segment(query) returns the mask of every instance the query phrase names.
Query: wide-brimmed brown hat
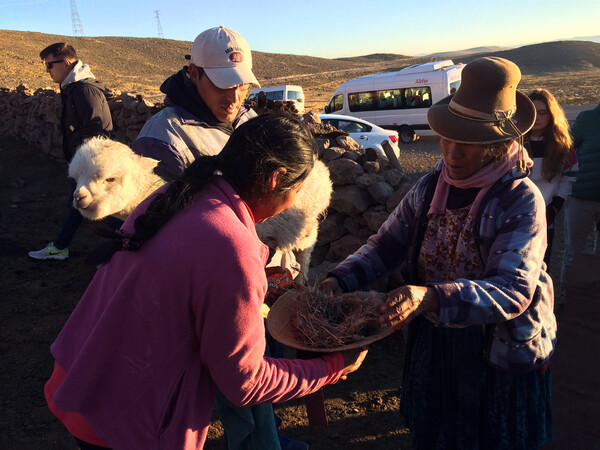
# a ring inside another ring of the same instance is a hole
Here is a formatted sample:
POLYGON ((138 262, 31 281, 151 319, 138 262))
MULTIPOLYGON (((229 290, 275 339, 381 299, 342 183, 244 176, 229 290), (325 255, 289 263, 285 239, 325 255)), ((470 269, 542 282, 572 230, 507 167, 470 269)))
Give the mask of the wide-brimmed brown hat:
POLYGON ((466 65, 462 72, 460 86, 456 92, 433 105, 428 112, 429 126, 440 136, 450 140, 465 143, 478 143, 483 144, 499 142, 511 139, 517 139, 531 129, 535 121, 536 111, 530 99, 516 89, 521 77, 521 72, 517 65, 507 59, 496 57, 482 57, 474 60, 466 65))
MULTIPOLYGON (((364 347, 393 333, 392 327, 380 328, 372 334, 354 342, 339 346, 326 348, 306 345, 298 340, 294 334, 292 322, 298 311, 298 296, 300 292, 292 290, 286 292, 278 298, 271 308, 267 317, 267 330, 272 337, 279 342, 291 348, 315 352, 335 352, 364 347)), ((382 294, 382 302, 388 296, 382 294)), ((362 295, 374 295, 366 292, 362 295)))

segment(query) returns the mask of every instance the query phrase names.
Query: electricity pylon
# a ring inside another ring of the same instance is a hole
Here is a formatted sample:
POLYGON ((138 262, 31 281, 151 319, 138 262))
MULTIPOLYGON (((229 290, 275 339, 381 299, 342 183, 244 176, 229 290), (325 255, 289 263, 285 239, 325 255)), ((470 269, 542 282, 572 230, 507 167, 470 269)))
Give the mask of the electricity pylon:
POLYGON ((164 38, 164 37, 161 26, 159 15, 159 10, 154 10, 155 16, 157 23, 158 37, 160 38, 164 38))
POLYGON ((71 10, 72 20, 73 32, 73 36, 84 36, 84 32, 79 15, 76 3, 76 0, 70 0, 71 10))

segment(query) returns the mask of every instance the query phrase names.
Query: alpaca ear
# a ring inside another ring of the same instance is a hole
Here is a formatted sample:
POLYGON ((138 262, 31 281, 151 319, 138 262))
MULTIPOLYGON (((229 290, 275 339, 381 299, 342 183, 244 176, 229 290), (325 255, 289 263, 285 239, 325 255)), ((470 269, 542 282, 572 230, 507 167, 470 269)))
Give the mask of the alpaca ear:
POLYGON ((152 158, 141 156, 137 156, 137 164, 142 168, 147 171, 151 171, 157 166, 160 161, 152 158))

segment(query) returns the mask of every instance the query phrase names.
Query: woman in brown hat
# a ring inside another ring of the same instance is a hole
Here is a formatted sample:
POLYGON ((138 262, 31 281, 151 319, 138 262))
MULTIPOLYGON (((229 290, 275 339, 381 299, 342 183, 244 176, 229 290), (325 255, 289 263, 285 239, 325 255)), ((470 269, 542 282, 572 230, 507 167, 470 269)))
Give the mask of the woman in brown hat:
POLYGON ((550 375, 548 361, 554 348, 556 324, 552 311, 552 285, 544 270, 543 257, 546 246, 545 205, 539 191, 527 177, 531 161, 522 147, 523 135, 534 125, 535 111, 532 101, 516 90, 521 73, 515 64, 502 58, 479 58, 468 64, 462 72, 462 83, 456 93, 431 106, 428 117, 431 128, 440 135, 443 159, 435 170, 419 180, 376 234, 370 237, 366 244, 331 271, 321 288, 335 292, 365 289, 372 282, 403 264, 405 284, 390 291, 380 323, 395 330, 407 327, 407 344, 403 379, 401 408, 415 448, 538 448, 553 439, 550 412, 550 375))

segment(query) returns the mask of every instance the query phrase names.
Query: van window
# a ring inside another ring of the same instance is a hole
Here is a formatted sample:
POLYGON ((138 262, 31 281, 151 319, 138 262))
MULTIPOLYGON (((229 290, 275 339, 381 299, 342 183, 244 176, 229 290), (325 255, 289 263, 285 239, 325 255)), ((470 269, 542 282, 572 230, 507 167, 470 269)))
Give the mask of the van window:
POLYGON ((462 80, 460 80, 450 83, 450 87, 449 94, 454 94, 460 85, 461 81, 462 80))
POLYGON ((279 91, 266 92, 267 99, 274 101, 283 101, 283 90, 277 90, 279 91))
POLYGON ((372 91, 373 92, 366 92, 354 93, 348 94, 349 109, 353 112, 368 111, 372 110, 377 109, 373 104, 373 98, 376 92, 372 91))
POLYGON ((343 107, 343 94, 338 94, 333 97, 329 104, 330 108, 329 112, 333 112, 341 110, 343 107))
POLYGON ((405 90, 405 104, 407 108, 422 108, 431 106, 431 89, 428 87, 420 87, 418 88, 409 88, 405 90))
POLYGON ((351 112, 369 111, 420 108, 426 108, 432 105, 431 88, 428 86, 417 86, 419 87, 404 88, 362 92, 348 94, 348 98, 349 108, 351 112))
POLYGON ((299 91, 288 91, 287 94, 287 100, 297 101, 301 102, 302 100, 302 93, 299 91))

